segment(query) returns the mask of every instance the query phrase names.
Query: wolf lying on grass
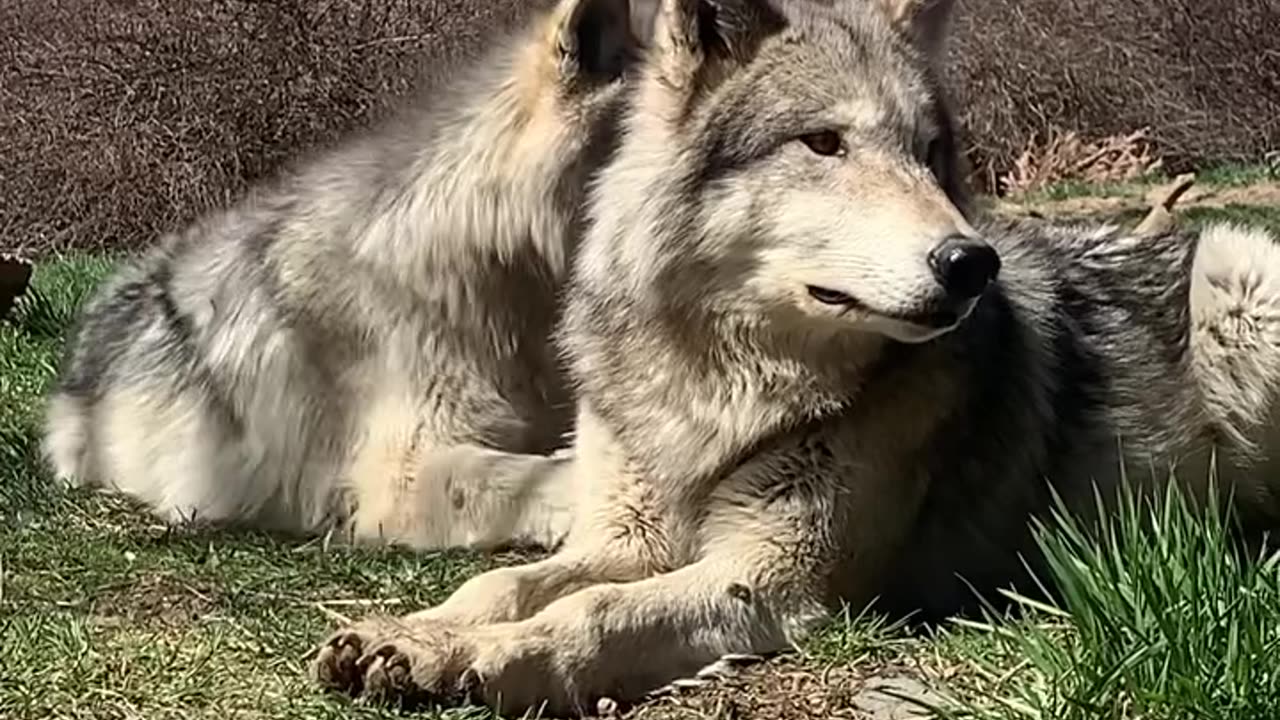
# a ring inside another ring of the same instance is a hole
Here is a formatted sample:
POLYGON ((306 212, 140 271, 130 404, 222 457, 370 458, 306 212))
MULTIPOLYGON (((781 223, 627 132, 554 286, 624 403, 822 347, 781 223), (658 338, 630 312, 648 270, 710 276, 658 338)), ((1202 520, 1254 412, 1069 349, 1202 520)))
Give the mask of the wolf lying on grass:
POLYGON ((477 700, 507 711, 590 712, 603 697, 625 701, 733 655, 783 650, 845 602, 942 615, 961 608, 971 595, 1020 578, 1020 552, 1032 550, 1028 520, 1050 508, 1051 488, 1077 511, 1091 507, 1094 487, 1115 488, 1122 460, 1160 480, 1173 464, 1200 493, 1216 447, 1220 477, 1251 520, 1275 519, 1277 460, 1271 418, 1280 371, 1280 247, 1264 232, 1219 225, 1195 235, 1133 236, 1108 227, 971 221, 965 213, 939 72, 950 0, 662 0, 619 150, 598 177, 590 227, 575 267, 560 335, 579 395, 573 469, 585 496, 565 546, 548 559, 473 577, 442 605, 398 619, 373 617, 336 633, 320 650, 311 670, 324 687, 386 699, 477 700))
POLYGON ((84 311, 48 409, 45 451, 59 477, 116 489, 148 504, 160 517, 311 532, 332 529, 359 541, 382 540, 423 548, 557 543, 569 529, 572 496, 562 461, 541 455, 562 446, 574 410, 550 337, 579 233, 587 180, 613 150, 627 72, 639 50, 626 0, 565 0, 429 97, 427 110, 410 109, 396 123, 342 145, 231 208, 200 220, 109 280, 84 311))

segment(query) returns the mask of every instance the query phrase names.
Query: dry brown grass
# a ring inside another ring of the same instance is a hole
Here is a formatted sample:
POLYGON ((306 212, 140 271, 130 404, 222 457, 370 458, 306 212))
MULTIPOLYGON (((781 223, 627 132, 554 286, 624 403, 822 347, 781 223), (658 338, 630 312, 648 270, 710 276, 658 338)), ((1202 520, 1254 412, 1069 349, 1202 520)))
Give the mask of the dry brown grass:
POLYGON ((621 720, 872 720, 923 720, 931 715, 911 700, 939 706, 942 698, 929 688, 936 680, 912 664, 869 662, 850 663, 847 658, 832 662, 800 661, 793 657, 784 657, 763 665, 747 669, 740 677, 720 680, 703 689, 681 692, 634 707, 622 714, 621 720))
POLYGON ((1011 170, 999 179, 999 190, 1005 195, 1018 195, 1041 190, 1066 181, 1089 183, 1110 183, 1131 181, 1152 174, 1163 166, 1162 159, 1154 156, 1147 130, 1143 129, 1124 135, 1115 135, 1093 141, 1085 141, 1074 131, 1065 131, 1055 128, 1046 143, 1031 142, 1016 159, 1011 170))

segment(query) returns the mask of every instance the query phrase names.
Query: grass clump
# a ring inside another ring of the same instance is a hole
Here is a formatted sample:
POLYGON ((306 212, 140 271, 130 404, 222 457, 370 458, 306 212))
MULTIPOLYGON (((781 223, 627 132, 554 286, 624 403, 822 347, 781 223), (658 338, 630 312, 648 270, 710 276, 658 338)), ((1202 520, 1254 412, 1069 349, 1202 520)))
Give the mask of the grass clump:
POLYGON ((1035 718, 1059 720, 1159 718, 1163 720, 1261 720, 1275 718, 1280 710, 1280 555, 1252 559, 1241 553, 1230 527, 1216 507, 1201 512, 1172 482, 1167 492, 1148 499, 1123 498, 1095 533, 1061 511, 1036 531, 1059 600, 1051 605, 1010 593, 1018 609, 1002 618, 989 611, 982 622, 956 621, 967 642, 955 642, 959 654, 974 668, 951 685, 959 699, 946 716, 1005 720, 1035 718))

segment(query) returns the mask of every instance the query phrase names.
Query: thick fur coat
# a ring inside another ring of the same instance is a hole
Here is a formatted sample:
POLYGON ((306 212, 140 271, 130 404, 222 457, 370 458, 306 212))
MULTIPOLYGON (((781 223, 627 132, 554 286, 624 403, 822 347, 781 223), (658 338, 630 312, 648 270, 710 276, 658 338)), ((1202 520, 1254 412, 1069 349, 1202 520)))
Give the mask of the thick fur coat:
POLYGON ((966 212, 939 68, 951 3, 946 0, 661 0, 652 45, 633 91, 623 143, 594 186, 589 231, 576 263, 559 334, 579 397, 572 468, 583 502, 563 548, 546 560, 478 575, 440 606, 397 619, 373 617, 337 632, 320 650, 312 672, 325 687, 379 697, 482 701, 509 711, 591 712, 602 698, 626 700, 725 660, 784 649, 846 604, 871 602, 936 616, 960 609, 979 591, 1019 580, 1031 519, 1050 509, 1051 488, 1076 510, 1091 508, 1095 490, 1117 488, 1122 462, 1161 483, 1170 470, 1199 493, 1216 455, 1220 480, 1258 522, 1275 519, 1273 409, 1280 373, 1280 249, 1266 232, 1228 226, 1150 237, 1130 236, 1114 228, 977 221, 966 212))
POLYGON ((119 272, 99 290, 82 314, 48 407, 45 452, 60 478, 114 489, 141 501, 166 520, 235 524, 426 548, 559 543, 571 525, 572 495, 561 462, 545 455, 563 444, 574 413, 551 333, 560 311, 560 295, 581 235, 587 180, 614 151, 627 74, 639 50, 626 0, 564 0, 511 36, 498 38, 489 53, 384 126, 360 135, 265 184, 236 205, 201 218, 119 272))

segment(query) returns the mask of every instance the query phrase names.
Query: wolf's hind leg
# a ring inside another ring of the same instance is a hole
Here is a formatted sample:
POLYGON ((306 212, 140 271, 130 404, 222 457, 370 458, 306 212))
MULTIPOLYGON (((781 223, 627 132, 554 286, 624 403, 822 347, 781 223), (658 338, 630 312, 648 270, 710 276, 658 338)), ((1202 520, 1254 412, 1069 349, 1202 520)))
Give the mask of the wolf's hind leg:
POLYGON ((467 548, 485 550, 515 545, 530 545, 547 548, 556 547, 569 531, 575 504, 569 457, 505 452, 473 445, 418 448, 410 441, 387 446, 366 448, 354 466, 350 481, 355 503, 350 530, 356 542, 383 542, 421 549, 467 548))
MULTIPOLYGON (((165 385, 129 384, 108 388, 95 405, 81 408, 82 464, 91 474, 86 480, 137 499, 150 507, 153 513, 170 523, 195 522, 219 524, 240 520, 252 514, 267 498, 270 490, 252 487, 240 447, 222 421, 196 393, 165 385)), ((50 414, 49 443, 67 428, 57 426, 66 419, 50 414)), ((51 405, 52 414, 68 409, 57 395, 51 405)))

